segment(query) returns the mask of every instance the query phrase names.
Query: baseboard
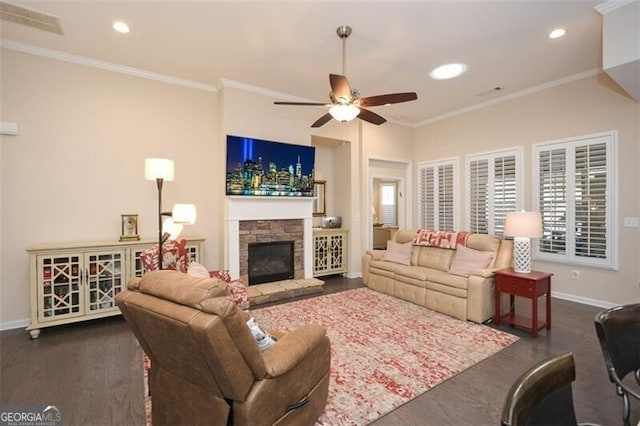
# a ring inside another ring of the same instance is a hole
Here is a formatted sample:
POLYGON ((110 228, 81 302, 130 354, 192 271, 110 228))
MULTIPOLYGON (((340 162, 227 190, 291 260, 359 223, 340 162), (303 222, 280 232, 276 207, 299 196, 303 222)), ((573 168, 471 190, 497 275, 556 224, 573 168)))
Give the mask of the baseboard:
POLYGON ((345 275, 346 277, 351 279, 356 278, 362 278, 362 274, 361 272, 357 272, 355 273, 346 273, 345 275))
POLYGON ((621 305, 615 303, 594 299, 564 293, 552 291, 551 294, 552 297, 560 299, 574 302, 594 306, 604 308, 610 308, 621 305))
POLYGON ((30 319, 25 319, 21 320, 11 321, 0 323, 0 331, 22 328, 23 328, 29 325, 30 323, 30 319))

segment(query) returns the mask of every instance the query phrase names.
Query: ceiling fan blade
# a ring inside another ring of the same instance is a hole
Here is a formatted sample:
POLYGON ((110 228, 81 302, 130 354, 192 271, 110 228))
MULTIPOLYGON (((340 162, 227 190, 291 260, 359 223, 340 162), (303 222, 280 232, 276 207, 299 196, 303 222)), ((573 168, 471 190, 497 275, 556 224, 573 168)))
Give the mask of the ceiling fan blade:
POLYGON ((332 116, 328 113, 326 113, 317 120, 310 126, 313 128, 315 128, 320 127, 332 119, 332 116))
POLYGON ((307 106, 327 106, 327 104, 326 103, 312 102, 296 102, 278 101, 274 101, 275 106, 276 105, 286 105, 307 106))
POLYGON ((336 101, 339 102, 341 98, 347 103, 351 102, 351 90, 348 81, 346 77, 342 75, 330 74, 330 83, 333 96, 336 101))
POLYGON ((383 117, 369 110, 360 107, 360 112, 358 116, 357 117, 363 120, 371 123, 376 125, 380 125, 386 122, 387 120, 383 117))
POLYGON ((414 92, 405 92, 403 93, 397 93, 381 95, 366 97, 360 99, 360 106, 368 107, 406 102, 416 100, 418 95, 414 92))

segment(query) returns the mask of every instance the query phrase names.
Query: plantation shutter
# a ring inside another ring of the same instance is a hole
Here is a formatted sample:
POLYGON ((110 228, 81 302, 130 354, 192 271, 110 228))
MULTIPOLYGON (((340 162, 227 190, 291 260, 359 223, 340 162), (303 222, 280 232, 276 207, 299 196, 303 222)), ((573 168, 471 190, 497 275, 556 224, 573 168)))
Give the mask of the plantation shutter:
POLYGON ((469 216, 469 231, 476 233, 483 233, 485 234, 489 232, 489 202, 488 198, 489 162, 486 158, 482 160, 474 160, 470 162, 469 167, 469 193, 470 191, 469 204, 470 211, 469 216))
POLYGON ((467 229, 472 232, 478 233, 503 235, 506 212, 517 211, 520 205, 521 193, 520 165, 521 149, 467 156, 466 167, 467 229))
POLYGON ((420 170, 420 227, 423 229, 427 229, 431 230, 435 229, 435 186, 434 167, 425 167, 420 170))
POLYGON ((506 213, 516 211, 518 206, 517 163, 515 154, 494 159, 494 189, 493 198, 494 202, 493 215, 493 230, 490 232, 499 235, 504 235, 504 228, 506 213))
POLYGON ((380 186, 381 195, 380 193, 381 205, 381 223, 389 225, 396 225, 396 187, 395 183, 385 183, 380 186))
POLYGON ((539 157, 539 208, 542 218, 543 233, 539 243, 539 250, 543 252, 564 254, 566 249, 566 210, 567 204, 566 193, 567 187, 566 164, 566 149, 552 149, 540 152, 539 157))
POLYGON ((443 165, 438 168, 439 177, 438 198, 439 212, 438 216, 439 222, 438 230, 454 230, 453 221, 454 193, 453 195, 453 165, 443 165))
POLYGON ((575 152, 575 255, 583 257, 606 258, 607 234, 606 212, 607 198, 607 167, 606 144, 602 143, 593 145, 577 146, 575 152))
POLYGON ((420 214, 419 223, 421 228, 431 230, 454 230, 455 224, 455 211, 456 207, 455 198, 455 169, 453 161, 449 162, 442 162, 437 164, 420 166, 419 170, 420 186, 419 192, 420 198, 420 205, 419 210, 420 214))

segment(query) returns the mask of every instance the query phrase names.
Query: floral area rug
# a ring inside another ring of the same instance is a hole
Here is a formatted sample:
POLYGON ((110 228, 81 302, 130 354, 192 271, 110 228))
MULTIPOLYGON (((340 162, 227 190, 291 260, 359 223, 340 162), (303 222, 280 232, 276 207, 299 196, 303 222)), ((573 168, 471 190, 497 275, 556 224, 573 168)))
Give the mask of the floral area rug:
MULTIPOLYGON (((314 323, 324 325, 331 342, 331 366, 329 394, 326 408, 316 425, 365 425, 517 341, 518 337, 486 326, 459 320, 366 288, 360 288, 254 310, 250 312, 259 325, 284 330, 291 330, 305 324, 314 323)), ((145 355, 145 405, 147 426, 151 426, 151 401, 146 384, 149 361, 145 355)))
POLYGON ((331 372, 328 402, 324 413, 318 421, 319 425, 363 425, 368 423, 517 341, 518 337, 486 326, 459 320, 366 288, 351 290, 260 309, 250 312, 260 325, 288 331, 309 322, 324 325, 331 342, 331 372))

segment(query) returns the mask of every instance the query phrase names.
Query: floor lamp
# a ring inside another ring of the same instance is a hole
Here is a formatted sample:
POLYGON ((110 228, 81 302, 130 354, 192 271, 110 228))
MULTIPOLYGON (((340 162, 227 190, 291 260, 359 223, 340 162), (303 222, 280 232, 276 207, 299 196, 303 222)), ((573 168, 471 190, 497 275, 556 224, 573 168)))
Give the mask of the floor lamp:
POLYGON ((514 237, 514 271, 520 273, 531 273, 531 247, 530 238, 538 238, 542 236, 542 224, 540 212, 533 212, 522 211, 518 212, 507 212, 505 223, 504 235, 514 237))
POLYGON ((195 224, 196 214, 196 207, 192 204, 175 204, 171 212, 162 212, 162 190, 164 181, 174 181, 174 164, 173 160, 161 158, 147 158, 145 161, 145 179, 155 181, 157 186, 158 194, 158 269, 162 270, 163 257, 162 248, 165 241, 169 238, 176 239, 182 230, 182 224, 195 224), (169 216, 164 225, 162 220, 163 216, 169 216))

